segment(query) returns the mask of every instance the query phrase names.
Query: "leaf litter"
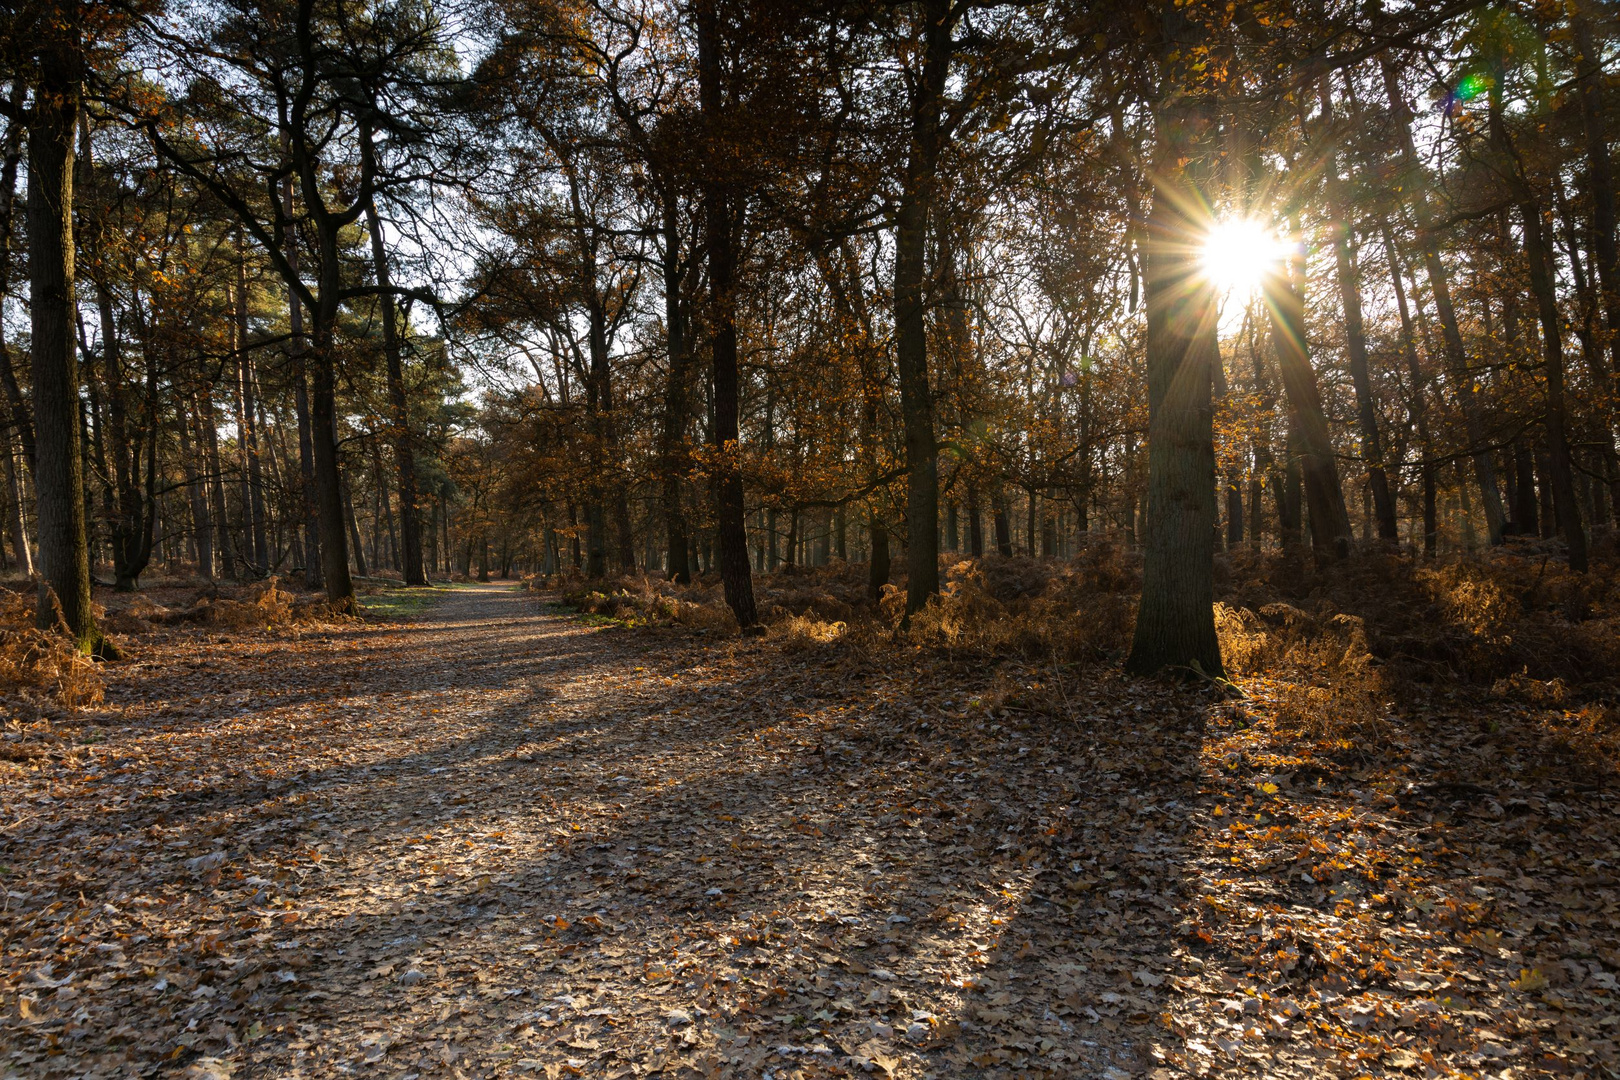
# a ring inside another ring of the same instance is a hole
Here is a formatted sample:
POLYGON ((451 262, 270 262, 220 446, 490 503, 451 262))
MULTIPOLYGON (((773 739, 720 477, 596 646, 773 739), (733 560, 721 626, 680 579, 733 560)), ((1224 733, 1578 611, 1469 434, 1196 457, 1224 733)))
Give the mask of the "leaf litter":
POLYGON ((1068 665, 981 665, 900 643, 875 651, 838 641, 705 639, 682 631, 627 631, 548 613, 536 597, 491 588, 454 591, 421 621, 240 629, 165 627, 107 673, 102 706, 13 724, 0 776, 9 818, 0 845, 4 1062, 18 1076, 151 1075, 1010 1077, 1237 1075, 1614 1075, 1617 857, 1609 762, 1585 758, 1508 704, 1474 703, 1391 727, 1376 741, 1300 737, 1274 721, 1289 688, 1255 678, 1244 702, 1068 665))

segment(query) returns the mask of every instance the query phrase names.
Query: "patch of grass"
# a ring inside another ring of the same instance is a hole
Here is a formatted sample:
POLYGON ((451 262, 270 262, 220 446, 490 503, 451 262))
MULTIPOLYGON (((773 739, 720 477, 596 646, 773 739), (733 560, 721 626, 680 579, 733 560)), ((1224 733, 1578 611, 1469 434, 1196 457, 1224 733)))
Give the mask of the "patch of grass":
POLYGON ((368 616, 386 621, 416 618, 436 604, 455 586, 435 586, 421 587, 402 587, 388 588, 363 596, 361 602, 368 616))
POLYGON ((632 627, 634 623, 625 619, 596 612, 584 611, 579 607, 571 604, 553 601, 544 603, 542 607, 545 613, 551 615, 572 618, 587 626, 602 627, 632 627))

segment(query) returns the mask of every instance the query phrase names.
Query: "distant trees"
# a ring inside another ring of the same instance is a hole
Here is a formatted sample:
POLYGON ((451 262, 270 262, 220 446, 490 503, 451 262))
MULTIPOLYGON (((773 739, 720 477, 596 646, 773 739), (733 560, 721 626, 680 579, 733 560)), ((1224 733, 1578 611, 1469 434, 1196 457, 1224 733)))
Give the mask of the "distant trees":
POLYGON ((903 571, 905 618, 927 606, 954 555, 1061 557, 1103 540, 1142 552, 1143 592, 1129 668, 1221 670, 1210 608, 1217 553, 1277 549, 1328 565, 1368 542, 1426 557, 1485 545, 1546 543, 1579 570, 1620 509, 1614 397, 1620 294, 1612 170, 1614 13, 1604 6, 1384 7, 1333 0, 1290 15, 1217 3, 1112 4, 973 0, 773 5, 743 0, 536 0, 441 10, 421 0, 172 8, 155 1, 108 16, 74 4, 29 6, 8 17, 0 217, 7 563, 25 572, 35 554, 70 626, 91 647, 90 566, 129 589, 153 566, 248 578, 297 568, 343 606, 363 565, 416 582, 444 573, 717 574, 741 626, 757 624, 756 575, 841 559, 860 562, 875 598, 903 571), (1286 242, 1241 286, 1215 280, 1207 248, 1234 220, 1286 242))

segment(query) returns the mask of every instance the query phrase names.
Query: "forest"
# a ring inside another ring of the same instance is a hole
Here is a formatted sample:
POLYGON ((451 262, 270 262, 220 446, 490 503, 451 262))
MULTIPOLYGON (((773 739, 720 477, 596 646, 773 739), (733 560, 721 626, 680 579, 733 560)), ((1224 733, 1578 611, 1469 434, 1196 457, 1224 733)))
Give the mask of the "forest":
POLYGON ((1620 8, 1584 0, 6 0, 0 28, 0 1077, 737 1077, 741 1079, 1620 1076, 1620 183, 1620 8))

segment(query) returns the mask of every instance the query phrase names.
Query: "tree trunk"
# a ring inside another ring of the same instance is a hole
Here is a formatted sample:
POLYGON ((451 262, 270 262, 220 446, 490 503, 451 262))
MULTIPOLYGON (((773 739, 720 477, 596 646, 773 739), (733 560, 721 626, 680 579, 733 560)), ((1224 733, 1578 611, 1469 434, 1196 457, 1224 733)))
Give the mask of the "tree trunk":
POLYGON ((1509 501, 1513 509, 1512 524, 1513 532, 1519 535, 1533 537, 1539 535, 1539 506, 1537 498, 1535 470, 1535 453, 1528 440, 1522 436, 1513 445, 1511 459, 1509 501))
MULTIPOLYGON (((312 374, 310 412, 315 484, 323 574, 328 600, 345 611, 353 606, 354 589, 348 561, 348 539, 345 535, 344 493, 335 439, 336 421, 335 383, 332 355, 332 329, 336 319, 335 302, 327 300, 337 292, 335 283, 321 291, 323 308, 330 303, 334 310, 320 312, 316 320, 314 348, 303 354, 312 374)), ((328 258, 335 263, 335 253, 329 253, 328 258)))
POLYGON ((37 619, 42 630, 55 628, 57 604, 78 649, 90 653, 103 645, 92 608, 81 446, 78 364, 73 335, 74 307, 73 166, 83 72, 83 55, 78 3, 69 3, 38 23, 38 80, 28 133, 29 176, 27 197, 35 441, 35 475, 41 574, 37 619))
POLYGON ((1297 547, 1302 545, 1306 521, 1306 502, 1303 496, 1303 445, 1297 413, 1289 407, 1285 437, 1286 452, 1282 482, 1278 487, 1280 527, 1285 547, 1297 547))
POLYGON ((939 156, 943 140, 941 114, 951 53, 954 21, 952 0, 924 0, 919 6, 924 26, 922 68, 912 88, 910 144, 896 216, 894 290, 895 352, 899 378, 907 467, 907 619, 939 591, 938 546, 938 484, 937 451, 928 364, 926 322, 926 248, 928 219, 935 197, 939 156))
POLYGON ((599 487, 591 491, 591 497, 586 506, 587 532, 587 545, 586 576, 592 579, 599 579, 605 576, 607 562, 606 517, 599 487))
POLYGON ((194 447, 192 442, 193 404, 187 396, 176 403, 176 428, 191 513, 198 574, 211 580, 215 575, 213 533, 213 521, 209 510, 205 475, 207 467, 204 460, 199 467, 201 446, 194 447))
MULTIPOLYGON (((288 286, 289 326, 288 358, 293 387, 299 446, 300 489, 295 493, 304 535, 305 586, 310 590, 322 589, 325 583, 320 523, 317 507, 314 443, 308 388, 307 356, 308 344, 304 331, 303 307, 297 293, 288 286)), ((295 231, 288 228, 284 257, 294 274, 298 272, 299 256, 295 231)), ((290 222, 294 211, 293 183, 289 176, 282 185, 283 214, 290 222)))
POLYGON ((390 435, 395 458, 400 512, 401 571, 405 585, 418 586, 427 584, 423 558, 413 441, 409 420, 409 405, 404 382, 401 344, 387 255, 381 234, 379 218, 373 198, 367 202, 366 215, 371 241, 374 274, 379 287, 378 308, 383 330, 386 377, 390 409, 390 435))
POLYGON ((1596 438, 1603 463, 1604 483, 1608 493, 1608 504, 1597 498, 1593 504, 1602 516, 1593 516, 1594 527, 1606 524, 1611 512, 1620 511, 1620 456, 1614 444, 1612 399, 1608 397, 1609 372, 1603 346, 1598 342, 1603 334, 1600 315, 1601 297, 1589 271, 1590 264, 1583 264, 1581 243, 1575 214, 1565 194, 1562 179, 1555 173, 1552 179, 1555 209, 1562 221, 1566 249, 1581 311, 1576 331, 1586 365, 1596 387, 1605 393, 1595 405, 1601 428, 1596 438))
POLYGON ((1269 274, 1265 285, 1281 379, 1297 424, 1301 468, 1309 517, 1313 555, 1320 566, 1349 556, 1351 531, 1336 460, 1306 337, 1301 272, 1298 262, 1291 260, 1289 270, 1269 274))
POLYGON ((216 556, 217 571, 223 575, 236 576, 235 546, 228 527, 227 508, 220 456, 217 423, 214 415, 211 391, 205 391, 199 399, 198 420, 207 469, 211 517, 215 524, 216 556))
POLYGON ((982 514, 977 486, 970 484, 967 490, 967 496, 969 519, 969 538, 970 552, 975 559, 984 555, 984 543, 982 514))
MULTIPOLYGON (((1225 546, 1229 549, 1235 549, 1242 545, 1244 537, 1244 518, 1243 495, 1239 481, 1240 470, 1235 463, 1232 472, 1223 483, 1226 507, 1226 525, 1225 546)), ((1224 400, 1230 391, 1223 358, 1218 351, 1211 364, 1214 401, 1224 400)), ((1217 535, 1217 546, 1221 543, 1217 535)))
MULTIPOLYGON (((101 336, 101 380, 106 391, 108 419, 106 440, 111 442, 111 470, 103 460, 102 470, 112 491, 108 516, 111 552, 117 591, 134 591, 139 570, 132 567, 131 560, 142 532, 144 507, 136 485, 139 477, 139 445, 132 443, 128 413, 127 388, 123 367, 121 343, 114 314, 110 289, 101 279, 93 278, 101 336)), ((81 164, 88 159, 88 137, 81 141, 81 164)))
MULTIPOLYGON (((713 478, 721 574, 726 600, 744 632, 752 632, 759 622, 748 557, 739 427, 740 389, 736 320, 734 228, 730 193, 724 181, 711 171, 704 176, 705 227, 710 289, 713 378, 713 441, 717 454, 713 478)), ((716 14, 717 0, 699 0, 697 7, 700 107, 710 138, 717 143, 722 127, 721 47, 716 14)), ((710 157, 724 159, 720 145, 712 145, 710 157)))
POLYGON ((681 301, 682 269, 678 203, 674 194, 666 192, 663 198, 663 243, 662 264, 668 369, 665 388, 662 448, 663 455, 662 504, 666 527, 667 577, 681 584, 690 583, 692 570, 689 564, 689 540, 682 500, 682 485, 690 467, 685 441, 687 424, 690 417, 690 359, 687 354, 685 315, 681 301))
MULTIPOLYGON (((1197 248, 1188 239, 1206 234, 1208 225, 1199 208, 1207 205, 1184 165, 1208 121, 1205 110, 1183 93, 1168 73, 1162 93, 1171 98, 1158 112, 1160 150, 1153 174, 1157 184, 1147 223, 1145 262, 1147 326, 1148 479, 1142 591, 1127 671, 1144 676, 1168 667, 1190 667, 1214 678, 1224 673, 1213 615, 1213 564, 1216 509, 1211 367, 1220 362, 1214 286, 1199 267, 1197 248)), ((1189 27, 1179 9, 1163 9, 1169 48, 1189 27)))
POLYGON ((614 506, 615 531, 617 535, 617 545, 621 570, 628 573, 635 573, 637 569, 633 531, 629 509, 628 494, 623 481, 615 485, 614 506))
POLYGON ((1531 180, 1506 125, 1498 92, 1492 89, 1488 111, 1492 137, 1517 202, 1532 293, 1536 301, 1542 333, 1544 377, 1546 381, 1545 424, 1554 510, 1560 531, 1564 533, 1571 569, 1584 573, 1588 568, 1587 546, 1573 480, 1572 462, 1567 433, 1568 418, 1565 398, 1562 323, 1553 280, 1552 254, 1531 180))
MULTIPOLYGON (((1354 260, 1352 227, 1346 216, 1349 206, 1338 171, 1338 155, 1330 150, 1324 163, 1325 190, 1330 229, 1333 233, 1337 278, 1343 313, 1348 365, 1356 400, 1362 460, 1368 476, 1380 540, 1393 542, 1399 539, 1395 505, 1383 459, 1383 449, 1371 385, 1358 272, 1354 260)), ((1332 129, 1332 101, 1329 87, 1325 79, 1319 92, 1329 142, 1338 136, 1332 129)))
POLYGON ((1417 232, 1442 334, 1446 370, 1462 412, 1477 484, 1481 492, 1491 544, 1501 543, 1505 514, 1494 466, 1489 449, 1485 445, 1484 426, 1449 287, 1449 278, 1439 253, 1439 241, 1418 171, 1419 161, 1411 133, 1412 115, 1400 90, 1393 62, 1386 57, 1382 64, 1386 93, 1401 142, 1402 161, 1406 174, 1401 190, 1416 192, 1409 200, 1417 226, 1417 232))
MULTIPOLYGON (((258 430, 270 464, 270 483, 275 493, 288 491, 287 456, 283 428, 279 416, 272 421, 273 414, 266 408, 266 399, 260 382, 255 374, 255 396, 259 404, 258 430)), ((290 542, 284 543, 287 533, 287 523, 282 515, 273 515, 270 519, 274 527, 272 549, 275 554, 273 564, 278 571, 284 559, 289 558, 293 549, 297 546, 297 529, 292 530, 290 542)))
POLYGON ((342 520, 347 527, 349 543, 352 547, 355 570, 361 578, 369 575, 361 536, 359 531, 353 503, 352 489, 347 476, 340 476, 342 520))
POLYGON ((1612 359, 1608 372, 1620 371, 1620 258, 1617 254, 1615 184, 1605 123, 1603 94, 1604 76, 1601 51, 1596 42, 1588 15, 1578 3, 1572 22, 1577 58, 1577 78, 1586 149, 1589 187, 1592 200, 1592 244, 1612 359))
POLYGON ((393 509, 386 482, 381 450, 378 440, 372 441, 373 486, 377 509, 374 520, 374 569, 380 570, 385 564, 403 573, 399 564, 400 548, 393 509), (383 538, 387 541, 387 560, 382 555, 383 538))
POLYGON ((9 498, 11 538, 19 572, 23 577, 32 577, 34 570, 33 556, 27 530, 22 471, 17 462, 17 457, 9 431, 3 435, 4 465, 9 498))
MULTIPOLYGON (((9 121, 0 170, 0 310, 4 310, 6 298, 10 293, 16 182, 21 158, 23 123, 20 118, 9 121)), ((0 318, 0 384, 3 388, 10 425, 17 430, 25 462, 30 472, 35 466, 35 438, 32 420, 16 374, 12 352, 5 336, 4 320, 0 318)), ((20 114, 24 103, 25 85, 21 78, 12 78, 12 108, 20 114)), ((32 573, 32 562, 25 543, 19 563, 25 562, 32 573)), ((11 452, 7 437, 7 454, 11 452)))
MULTIPOLYGON (((4 308, 6 298, 10 293, 16 182, 21 158, 23 123, 20 114, 23 107, 26 88, 22 78, 12 78, 11 104, 18 117, 8 122, 0 173, 0 309, 4 308)), ((9 422, 19 433, 25 460, 32 470, 34 459, 34 434, 27 404, 16 376, 12 353, 5 336, 4 320, 0 318, 0 382, 3 386, 9 422)))
POLYGON ((876 600, 881 598, 883 586, 889 583, 891 572, 891 562, 889 544, 889 534, 886 526, 878 515, 877 509, 874 505, 870 511, 868 523, 871 552, 868 579, 868 594, 871 599, 876 600))
POLYGON ((1012 539, 1010 509, 1005 491, 998 488, 993 496, 994 508, 994 528, 997 551, 1002 557, 1011 557, 1014 553, 1012 539))
POLYGON ((1526 197, 1519 207, 1532 291, 1536 298, 1543 339, 1543 368, 1546 381, 1545 425, 1554 511, 1559 529, 1564 534, 1571 569, 1583 573, 1588 569, 1587 546, 1573 480, 1572 464, 1567 432, 1568 421, 1564 382, 1565 375, 1561 333, 1561 320, 1551 275, 1549 254, 1539 207, 1533 198, 1526 197))
POLYGON ((1410 381, 1409 406, 1410 419, 1418 435, 1423 460, 1421 470, 1423 513, 1423 550, 1425 557, 1432 558, 1436 555, 1438 531, 1437 514, 1435 447, 1428 427, 1426 403, 1427 378, 1419 362, 1412 317, 1409 307, 1399 254, 1389 223, 1385 219, 1380 225, 1389 264, 1401 327, 1401 346, 1410 381))
POLYGON ((247 345, 248 321, 246 258, 241 234, 238 230, 236 279, 237 373, 242 411, 238 433, 243 445, 245 468, 245 514, 251 535, 254 569, 259 577, 267 576, 269 571, 269 554, 263 472, 252 359, 247 345))

